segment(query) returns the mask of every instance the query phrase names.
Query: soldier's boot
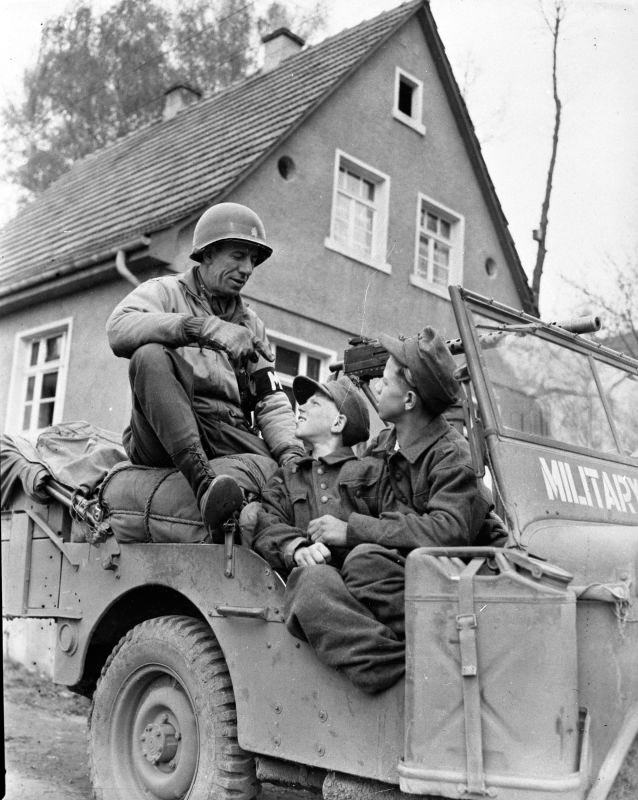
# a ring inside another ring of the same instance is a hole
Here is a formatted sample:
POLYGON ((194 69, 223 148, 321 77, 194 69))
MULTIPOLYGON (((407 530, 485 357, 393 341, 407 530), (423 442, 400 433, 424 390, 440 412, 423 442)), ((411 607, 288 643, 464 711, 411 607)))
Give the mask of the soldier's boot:
POLYGON ((223 474, 217 475, 211 468, 201 445, 193 445, 173 455, 173 460, 178 469, 185 475, 197 499, 202 519, 209 530, 217 529, 241 509, 244 501, 243 493, 240 487, 232 477, 223 474))

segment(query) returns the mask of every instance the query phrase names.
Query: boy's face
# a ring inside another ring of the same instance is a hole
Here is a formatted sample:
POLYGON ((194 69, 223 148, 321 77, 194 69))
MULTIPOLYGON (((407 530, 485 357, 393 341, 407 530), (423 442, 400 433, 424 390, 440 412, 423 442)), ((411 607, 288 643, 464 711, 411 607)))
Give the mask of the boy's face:
POLYGON ((299 405, 295 433, 298 438, 305 442, 315 442, 329 436, 332 426, 339 414, 336 404, 327 396, 317 391, 304 403, 299 405))
POLYGON ((384 422, 393 422, 405 413, 405 401, 406 395, 410 388, 401 373, 401 364, 391 355, 385 365, 383 376, 378 381, 375 387, 378 403, 378 415, 384 422))

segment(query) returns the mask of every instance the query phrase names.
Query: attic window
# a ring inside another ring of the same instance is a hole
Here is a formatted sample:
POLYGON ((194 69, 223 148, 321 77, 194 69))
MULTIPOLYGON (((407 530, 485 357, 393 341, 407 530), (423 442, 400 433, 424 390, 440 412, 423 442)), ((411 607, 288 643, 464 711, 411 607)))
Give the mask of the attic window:
POLYGON ((396 66, 395 75, 395 86, 393 114, 394 118, 414 129, 422 135, 425 134, 426 129, 422 121, 423 88, 423 82, 396 66))

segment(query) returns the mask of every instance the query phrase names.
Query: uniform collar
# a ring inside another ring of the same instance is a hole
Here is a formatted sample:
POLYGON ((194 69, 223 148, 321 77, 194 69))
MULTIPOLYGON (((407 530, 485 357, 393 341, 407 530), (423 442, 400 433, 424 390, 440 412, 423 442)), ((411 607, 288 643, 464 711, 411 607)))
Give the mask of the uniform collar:
POLYGON ((342 446, 338 448, 333 452, 315 459, 309 454, 303 456, 295 463, 306 465, 314 461, 318 461, 329 466, 343 463, 349 460, 355 459, 356 457, 351 447, 342 446))
POLYGON ((198 302, 211 310, 218 316, 229 321, 238 322, 238 318, 242 317, 245 313, 245 308, 242 297, 238 295, 232 298, 232 302, 228 302, 228 308, 227 313, 216 313, 214 307, 214 302, 215 296, 207 291, 198 270, 199 265, 195 265, 182 274, 178 280, 185 288, 198 302))
POLYGON ((396 432, 394 428, 388 430, 378 444, 373 452, 383 451, 391 457, 397 452, 401 453, 412 465, 438 440, 450 430, 450 425, 443 416, 439 415, 421 429, 415 429, 407 442, 404 441, 400 449, 396 452, 396 432))

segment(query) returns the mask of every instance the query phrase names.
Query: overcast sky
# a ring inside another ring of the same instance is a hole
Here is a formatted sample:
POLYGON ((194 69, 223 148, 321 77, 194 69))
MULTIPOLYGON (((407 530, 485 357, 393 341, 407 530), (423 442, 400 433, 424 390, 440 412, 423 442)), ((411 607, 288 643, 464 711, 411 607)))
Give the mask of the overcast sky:
MULTIPOLYGON (((540 305, 544 317, 554 319, 572 312, 576 293, 560 277, 597 286, 611 279, 605 260, 638 259, 638 45, 638 0, 568 0, 559 49, 559 91, 563 104, 563 118, 550 215, 547 256, 540 305)), ((551 37, 540 10, 540 0, 431 0, 431 7, 459 83, 467 89, 466 98, 489 169, 525 269, 530 277, 537 250, 530 233, 538 225, 550 152, 554 110, 551 91, 551 37)), ((41 23, 47 18, 63 12, 69 5, 68 0, 2 0, 0 7, 0 104, 17 95, 22 70, 36 59, 41 23)), ((396 0, 327 0, 328 35, 399 4, 396 0)), ((0 223, 6 222, 15 211, 14 190, 0 185, 0 223)), ((92 0, 98 11, 111 4, 113 0, 92 0)), ((291 5, 301 6, 313 4, 302 0, 291 5)), ((551 12, 550 0, 544 2, 551 12)))

